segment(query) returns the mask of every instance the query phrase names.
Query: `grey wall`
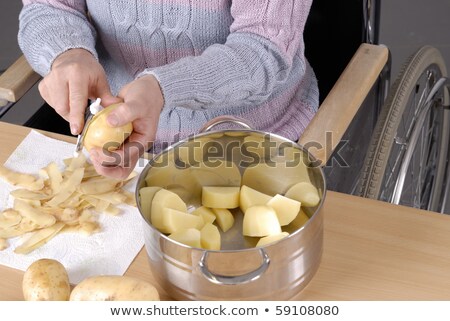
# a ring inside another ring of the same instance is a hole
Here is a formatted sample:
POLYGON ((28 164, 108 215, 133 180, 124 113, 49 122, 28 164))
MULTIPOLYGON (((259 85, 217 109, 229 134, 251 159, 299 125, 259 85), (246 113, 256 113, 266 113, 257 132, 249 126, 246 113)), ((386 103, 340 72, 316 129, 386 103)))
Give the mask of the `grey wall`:
POLYGON ((20 50, 17 44, 18 16, 20 9, 22 6, 22 2, 18 0, 4 0, 0 2, 0 70, 3 70, 15 60, 20 54, 20 50))
POLYGON ((381 0, 381 4, 380 43, 387 45, 391 52, 392 56, 392 73, 391 79, 394 80, 405 60, 418 48, 423 45, 430 45, 434 46, 440 50, 446 60, 447 68, 450 68, 450 0, 381 0))
MULTIPOLYGON (((22 1, 16 0, 0 0, 0 71, 2 71, 14 62, 21 54, 20 48, 17 43, 18 21, 18 17, 20 10, 22 7, 22 1)), ((3 121, 18 124, 24 124, 44 102, 38 93, 37 86, 35 86, 0 119, 3 121)))

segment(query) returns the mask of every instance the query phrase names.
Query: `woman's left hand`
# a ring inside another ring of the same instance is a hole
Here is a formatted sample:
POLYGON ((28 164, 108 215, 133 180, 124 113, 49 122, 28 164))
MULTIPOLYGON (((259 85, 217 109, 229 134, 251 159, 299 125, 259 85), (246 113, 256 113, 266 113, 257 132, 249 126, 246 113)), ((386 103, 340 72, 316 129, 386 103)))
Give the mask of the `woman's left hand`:
POLYGON ((94 166, 99 174, 110 177, 120 179, 125 179, 133 170, 140 156, 150 148, 155 139, 160 114, 164 104, 164 99, 158 82, 154 76, 150 75, 146 75, 133 81, 122 88, 118 95, 124 102, 108 115, 107 122, 113 127, 121 126, 131 122, 133 126, 133 131, 126 142, 117 150, 109 152, 100 148, 94 148, 89 151, 94 166))

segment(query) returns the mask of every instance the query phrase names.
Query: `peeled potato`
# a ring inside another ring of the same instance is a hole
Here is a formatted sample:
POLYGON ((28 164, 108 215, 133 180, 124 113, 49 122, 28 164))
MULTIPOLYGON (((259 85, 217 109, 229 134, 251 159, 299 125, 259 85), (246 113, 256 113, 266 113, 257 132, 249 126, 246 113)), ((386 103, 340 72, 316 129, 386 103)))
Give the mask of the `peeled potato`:
POLYGON ((299 212, 301 207, 301 203, 297 201, 278 194, 272 198, 268 201, 266 205, 272 207, 275 211, 277 215, 279 222, 281 226, 287 225, 293 221, 299 212))
POLYGON ((96 147, 102 148, 111 151, 117 149, 123 143, 133 130, 132 124, 130 123, 117 127, 111 127, 106 120, 109 114, 121 104, 113 104, 113 105, 106 107, 95 115, 90 122, 86 131, 84 139, 84 146, 88 151, 93 148, 96 147))
POLYGON ((293 233, 295 231, 299 229, 307 223, 309 219, 309 216, 301 209, 299 213, 293 221, 287 226, 285 228, 286 231, 289 232, 293 233))
POLYGON ((169 208, 163 208, 163 220, 164 230, 168 233, 173 233, 182 230, 186 229, 191 228, 201 229, 204 224, 203 218, 200 216, 191 214, 177 210, 169 208))
POLYGON ((169 238, 181 243, 192 247, 201 248, 201 232, 198 230, 194 228, 190 228, 188 229, 180 230, 169 235, 169 238))
POLYGON ((174 152, 178 157, 181 161, 187 165, 192 165, 194 166, 198 164, 203 161, 203 157, 206 152, 205 144, 212 140, 208 137, 197 137, 178 147, 174 152))
POLYGON ((208 223, 204 225, 204 227, 200 230, 201 236, 201 247, 205 249, 212 250, 220 250, 221 246, 221 236, 219 231, 217 227, 210 223, 208 223))
POLYGON ((272 197, 266 194, 260 192, 256 190, 245 185, 244 184, 241 188, 240 193, 240 200, 239 198, 240 205, 239 205, 241 209, 245 214, 245 212, 249 207, 256 205, 265 205, 272 197))
POLYGON ((245 150, 245 155, 252 157, 254 161, 259 161, 273 155, 277 150, 274 148, 270 148, 271 145, 267 144, 267 143, 271 142, 270 135, 263 135, 265 136, 255 134, 251 134, 243 139, 243 147, 245 150))
POLYGON ((317 206, 320 201, 320 197, 317 188, 309 182, 302 182, 296 184, 290 188, 288 190, 285 195, 287 197, 297 201, 301 202, 303 206, 310 207, 317 206))
POLYGON ((202 187, 202 205, 207 207, 214 208, 222 208, 231 209, 239 207, 239 201, 240 187, 207 186, 202 187))
POLYGON ((96 276, 94 277, 90 277, 84 280, 75 287, 70 295, 70 301, 159 301, 159 295, 157 290, 153 285, 148 282, 131 277, 125 276, 96 276))
POLYGON ((277 156, 279 157, 272 157, 270 162, 256 164, 247 168, 246 169, 242 177, 242 184, 250 187, 268 195, 283 194, 292 186, 300 182, 310 182, 307 163, 304 159, 306 156, 299 157, 297 163, 286 162, 286 157, 277 156))
POLYGON ((281 227, 274 209, 268 206, 262 205, 264 206, 253 206, 247 209, 244 215, 243 224, 243 235, 247 236, 258 237, 262 237, 275 234, 278 234, 282 232, 281 227))
POLYGON ((61 263, 52 259, 40 259, 31 264, 26 271, 24 275, 22 284, 24 299, 27 301, 68 301, 70 294, 70 286, 67 272, 61 263))
POLYGON ((205 224, 209 223, 213 223, 216 219, 216 217, 212 209, 208 208, 204 206, 201 206, 193 211, 191 214, 196 215, 198 215, 202 217, 205 224))
POLYGON ((147 186, 156 186, 171 190, 178 194, 186 203, 192 198, 196 199, 201 197, 201 187, 195 180, 191 172, 190 168, 178 168, 176 163, 171 159, 175 156, 171 154, 166 157, 160 157, 147 174, 145 180, 147 186))
POLYGON ((155 186, 146 186, 148 187, 144 187, 139 190, 139 197, 140 205, 142 213, 146 219, 150 220, 152 202, 155 195, 160 189, 161 191, 161 187, 155 186))
POLYGON ((224 161, 219 159, 216 159, 211 161, 202 163, 191 167, 191 173, 194 179, 199 185, 204 186, 234 186, 239 187, 241 184, 241 174, 237 165, 232 162, 228 161, 224 161))
POLYGON ((151 206, 151 215, 150 217, 152 225, 163 233, 167 233, 165 226, 163 222, 164 209, 167 208, 173 209, 184 212, 188 212, 187 211, 186 203, 176 194, 168 190, 164 189, 160 189, 159 191, 155 193, 151 206))
POLYGON ((282 232, 278 234, 275 234, 260 238, 256 245, 257 247, 262 246, 264 246, 275 242, 284 238, 288 236, 290 234, 287 232, 282 232))
POLYGON ((214 213, 216 216, 216 221, 219 226, 222 230, 224 232, 228 231, 233 225, 234 223, 234 217, 231 212, 227 209, 212 209, 214 213))

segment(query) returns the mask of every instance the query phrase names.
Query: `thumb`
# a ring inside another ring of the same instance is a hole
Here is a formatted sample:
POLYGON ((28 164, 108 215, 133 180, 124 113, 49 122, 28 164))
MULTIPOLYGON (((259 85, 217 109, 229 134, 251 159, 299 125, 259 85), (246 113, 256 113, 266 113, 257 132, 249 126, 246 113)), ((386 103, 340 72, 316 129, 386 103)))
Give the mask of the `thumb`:
POLYGON ((107 120, 108 124, 113 127, 117 127, 122 126, 128 123, 132 122, 138 118, 140 116, 135 113, 136 109, 131 108, 128 104, 124 103, 120 105, 113 111, 108 115, 107 120))
POLYGON ((110 93, 106 93, 98 95, 99 98, 101 98, 102 104, 101 102, 102 106, 106 107, 111 105, 116 104, 123 102, 123 100, 118 97, 114 96, 109 92, 110 93))

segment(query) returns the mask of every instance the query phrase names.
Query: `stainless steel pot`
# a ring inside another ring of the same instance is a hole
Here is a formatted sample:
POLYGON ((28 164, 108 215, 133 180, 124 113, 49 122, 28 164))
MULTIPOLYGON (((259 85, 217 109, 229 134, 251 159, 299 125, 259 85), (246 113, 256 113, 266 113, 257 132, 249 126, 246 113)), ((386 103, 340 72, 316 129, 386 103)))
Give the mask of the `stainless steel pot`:
POLYGON ((256 239, 242 236, 242 213, 239 209, 233 210, 235 221, 234 227, 222 235, 222 250, 214 251, 190 247, 172 240, 152 226, 149 218, 143 215, 145 243, 151 269, 156 280, 172 298, 183 300, 285 300, 294 296, 306 286, 317 270, 321 259, 323 240, 323 217, 321 209, 326 189, 323 171, 320 167, 309 167, 305 173, 305 166, 299 162, 314 162, 314 158, 301 146, 280 136, 251 129, 241 121, 237 123, 247 128, 241 129, 210 130, 215 126, 224 122, 237 122, 234 118, 221 117, 204 126, 205 132, 178 142, 157 155, 150 161, 141 174, 137 185, 136 196, 139 210, 143 214, 138 190, 145 186, 159 186, 176 192, 188 205, 189 210, 200 206, 201 192, 201 185, 239 186, 244 184, 269 194, 283 194, 292 185, 302 180, 309 179, 319 190, 321 197, 321 203, 313 208, 303 208, 309 219, 305 225, 295 221, 282 229, 289 232, 289 236, 277 242, 261 247, 255 247, 256 239))

